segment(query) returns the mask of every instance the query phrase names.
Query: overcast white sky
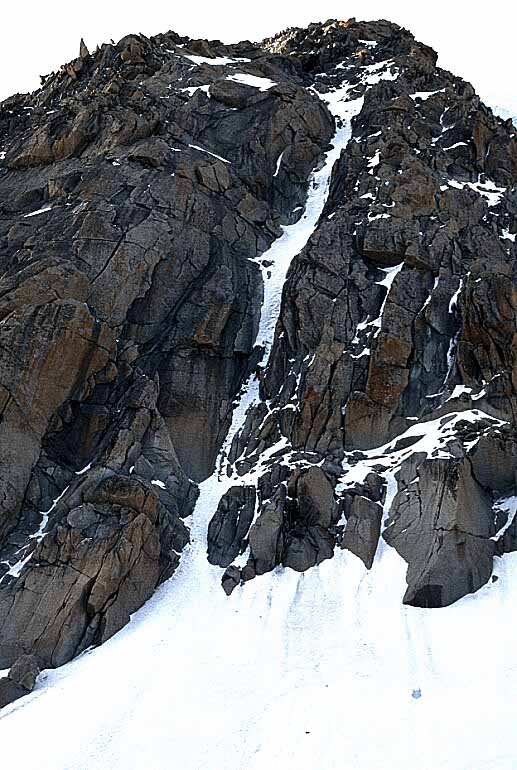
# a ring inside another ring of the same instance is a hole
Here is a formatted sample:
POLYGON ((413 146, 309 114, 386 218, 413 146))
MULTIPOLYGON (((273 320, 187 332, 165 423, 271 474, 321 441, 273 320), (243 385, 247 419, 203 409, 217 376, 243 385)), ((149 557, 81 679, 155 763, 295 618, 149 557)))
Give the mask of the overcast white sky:
POLYGON ((225 42, 235 42, 241 39, 259 40, 289 26, 303 26, 312 21, 323 21, 330 18, 347 19, 354 15, 357 19, 388 18, 411 30, 417 39, 433 46, 439 52, 439 64, 472 82, 482 97, 495 96, 495 104, 510 100, 517 105, 516 27, 517 11, 512 9, 513 0, 436 0, 432 2, 393 0, 252 0, 247 2, 232 0, 149 1, 135 0, 46 0, 18 2, 14 0, 4 0, 0 24, 0 100, 17 91, 33 90, 39 86, 39 75, 48 73, 78 55, 79 41, 82 35, 90 49, 112 38, 115 42, 128 33, 140 32, 150 35, 172 29, 183 35, 221 39, 225 42))

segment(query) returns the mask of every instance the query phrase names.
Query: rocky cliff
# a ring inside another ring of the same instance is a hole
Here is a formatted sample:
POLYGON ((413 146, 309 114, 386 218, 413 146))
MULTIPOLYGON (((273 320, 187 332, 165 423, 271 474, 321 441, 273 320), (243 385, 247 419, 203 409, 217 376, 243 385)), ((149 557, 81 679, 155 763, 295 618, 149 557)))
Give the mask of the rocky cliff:
POLYGON ((287 30, 261 44, 192 40, 170 33, 152 38, 130 36, 90 53, 82 44, 79 57, 45 79, 35 94, 15 96, 0 104, 0 666, 32 670, 27 654, 41 667, 57 666, 115 634, 176 568, 189 537, 200 481, 219 489, 206 533, 207 556, 227 592, 279 566, 304 571, 346 548, 371 568, 378 548, 393 547, 408 564, 405 604, 440 608, 479 588, 491 579, 494 558, 517 549, 516 497, 517 441, 516 310, 517 130, 482 104, 471 85, 436 66, 437 54, 396 24, 348 20, 287 30))

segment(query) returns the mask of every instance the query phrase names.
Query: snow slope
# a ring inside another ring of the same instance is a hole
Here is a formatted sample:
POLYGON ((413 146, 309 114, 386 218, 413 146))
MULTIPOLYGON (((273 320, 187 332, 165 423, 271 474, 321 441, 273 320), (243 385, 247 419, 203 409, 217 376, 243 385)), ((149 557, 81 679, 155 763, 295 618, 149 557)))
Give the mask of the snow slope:
MULTIPOLYGON (((220 587, 221 571, 206 561, 206 528, 222 493, 233 481, 216 473, 204 483, 191 521, 192 541, 176 573, 112 640, 58 670, 44 672, 34 693, 0 712, 0 740, 3 762, 22 768, 61 770, 164 770, 263 770, 273 768, 292 770, 348 769, 357 770, 516 770, 517 744, 513 722, 517 703, 517 628, 511 617, 517 580, 517 555, 507 555, 495 568, 500 579, 450 607, 431 610, 403 607, 405 564, 392 548, 382 544, 370 573, 351 553, 338 551, 334 558, 303 574, 281 568, 250 582, 227 598, 220 587)), ((288 228, 266 255, 274 264, 264 269, 265 299, 258 340, 268 357, 288 265, 310 236, 323 209, 332 165, 350 136, 350 116, 361 106, 341 93, 329 102, 344 121, 323 168, 314 175, 304 218, 288 228)), ((227 447, 257 395, 255 379, 244 388, 226 443, 227 447)))
MULTIPOLYGON (((74 770, 109 768, 253 770, 279 767, 300 770, 327 768, 450 770, 513 770, 517 765, 514 718, 517 703, 516 628, 512 618, 514 588, 517 583, 517 559, 506 556, 497 569, 499 581, 441 611, 402 607, 405 565, 393 550, 385 546, 369 574, 353 555, 343 552, 304 575, 282 569, 251 582, 227 598, 219 587, 220 571, 209 566, 204 557, 204 541, 196 539, 179 570, 122 632, 102 647, 51 673, 31 696, 5 710, 0 721, 0 737, 4 761, 17 759, 17 766, 74 770)), ((203 497, 205 511, 218 500, 215 489, 203 497)))

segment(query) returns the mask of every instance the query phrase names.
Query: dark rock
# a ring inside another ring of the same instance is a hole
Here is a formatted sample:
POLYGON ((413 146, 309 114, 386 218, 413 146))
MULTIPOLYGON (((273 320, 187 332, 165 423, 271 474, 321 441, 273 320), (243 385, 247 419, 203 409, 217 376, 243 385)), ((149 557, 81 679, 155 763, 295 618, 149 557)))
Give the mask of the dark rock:
POLYGON ((418 476, 405 487, 401 488, 394 500, 390 514, 390 523, 383 535, 388 544, 392 545, 408 563, 407 581, 408 587, 403 603, 423 607, 440 607, 449 605, 466 594, 474 592, 490 579, 495 545, 492 539, 495 531, 491 500, 483 489, 473 478, 468 460, 423 460, 418 466, 418 476))
MULTIPOLYGON (((487 582, 494 553, 492 495, 511 494, 516 488, 512 431, 516 407, 514 379, 516 286, 514 240, 504 234, 502 222, 514 223, 517 212, 513 194, 517 173, 513 160, 517 143, 502 123, 479 102, 470 85, 436 67, 436 53, 416 41, 407 31, 385 22, 329 22, 288 30, 265 42, 268 49, 297 61, 322 95, 342 86, 345 80, 365 102, 352 124, 352 139, 334 167, 328 200, 315 232, 289 268, 268 367, 260 373, 261 402, 251 409, 229 452, 229 462, 240 476, 256 468, 262 453, 284 439, 292 469, 280 478, 265 473, 260 482, 259 516, 250 532, 249 578, 280 565, 306 569, 332 554, 334 541, 350 548, 371 567, 378 539, 387 475, 394 461, 380 457, 370 477, 351 485, 339 465, 346 458, 345 470, 366 458, 356 451, 382 447, 403 459, 428 431, 425 423, 461 409, 470 410, 466 421, 458 421, 445 443, 410 463, 414 479, 422 468, 420 500, 431 507, 425 517, 412 509, 399 520, 394 512, 386 537, 409 562, 407 602, 445 605, 487 582), (318 494, 308 499, 298 478, 307 465, 319 465, 328 473, 329 501, 338 478, 347 490, 343 502, 348 523, 343 533, 334 503, 322 505, 329 519, 319 519, 318 494), (364 82, 364 67, 371 63, 391 76, 369 88, 364 82), (491 144, 508 147, 507 161, 498 169, 487 161, 491 144), (434 529, 430 498, 438 505, 440 491, 444 491, 444 508, 435 514, 448 525, 434 529), (482 535, 468 516, 469 500, 485 518, 482 535), (377 46, 364 52, 362 40, 376 40, 377 46), (500 185, 499 201, 486 194, 500 185), (431 95, 426 99, 415 96, 423 90, 431 95), (503 430, 499 419, 509 422, 503 430)), ((514 547, 514 524, 497 543, 498 553, 514 547)), ((397 510, 405 510, 402 495, 413 491, 408 478, 396 499, 397 510)))
POLYGON ((28 691, 32 691, 34 687, 37 678, 40 672, 37 659, 32 655, 22 655, 13 665, 8 673, 8 677, 12 682, 28 691))
MULTIPOLYGON (((326 108, 281 58, 249 43, 232 50, 216 42, 189 41, 184 53, 254 59, 243 71, 269 77, 276 85, 265 92, 227 79, 233 68, 196 66, 170 48, 188 40, 170 33, 167 39, 130 35, 91 54, 82 40, 79 57, 45 80, 38 93, 24 97, 31 112, 0 107, 0 140, 8 145, 0 185, 6 215, 0 225, 0 338, 0 475, 1 483, 0 550, 10 566, 15 545, 29 558, 19 578, 7 577, 0 586, 0 658, 8 665, 22 653, 36 651, 43 665, 57 665, 113 634, 175 569, 189 533, 181 521, 191 513, 197 494, 194 482, 210 474, 231 419, 234 398, 258 356, 253 346, 259 323, 262 288, 259 267, 254 261, 280 233, 279 225, 305 197, 308 177, 333 134, 333 121, 326 108), (43 539, 30 539, 51 507, 43 539), (188 91, 209 83, 210 93, 188 91), (275 174, 277 159, 283 153, 280 175, 275 174)), ((252 490, 231 542, 222 547, 230 523, 221 528, 218 560, 228 564, 240 550, 253 514, 252 490)))
POLYGON ((289 496, 296 499, 298 503, 300 521, 308 526, 316 525, 326 529, 332 524, 335 505, 332 485, 323 471, 318 467, 314 467, 296 474, 290 479, 288 489, 289 496))
POLYGON ((348 516, 341 547, 350 551, 360 558, 368 569, 372 567, 379 539, 382 519, 382 506, 362 496, 354 496, 350 512, 348 516))
POLYGON ((255 511, 256 492, 255 487, 245 486, 237 486, 229 489, 221 499, 216 512, 210 522, 208 528, 208 562, 224 567, 228 567, 241 551, 245 539, 253 519, 255 511))
POLYGON ((240 570, 236 567, 232 565, 226 569, 223 575, 221 582, 223 589, 228 597, 233 591, 240 583, 241 577, 240 570))
POLYGON ((81 38, 80 45, 80 51, 79 55, 82 60, 87 60, 90 54, 88 49, 85 43, 83 38, 81 38))
POLYGON ((1 708, 28 694, 26 688, 21 687, 12 681, 7 677, 0 678, 0 708, 1 708))
POLYGON ((249 542, 252 555, 252 560, 255 574, 260 575, 272 570, 279 562, 283 541, 282 533, 284 508, 286 497, 286 491, 284 486, 280 486, 269 501, 265 503, 258 518, 251 528, 249 535, 249 542))

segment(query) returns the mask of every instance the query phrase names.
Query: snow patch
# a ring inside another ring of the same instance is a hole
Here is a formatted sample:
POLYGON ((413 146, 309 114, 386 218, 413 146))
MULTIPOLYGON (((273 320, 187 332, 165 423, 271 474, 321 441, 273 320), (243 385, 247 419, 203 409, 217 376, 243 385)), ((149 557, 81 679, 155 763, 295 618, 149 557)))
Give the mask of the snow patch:
POLYGON ((250 86, 263 92, 268 90, 277 84, 269 79, 268 78, 256 76, 248 74, 239 73, 228 77, 227 80, 250 86))
MULTIPOLYGON (((394 475, 400 468, 405 460, 414 454, 422 454, 431 459, 440 459, 452 457, 446 443, 455 438, 457 423, 465 421, 474 424, 486 420, 490 421, 491 428, 502 426, 506 423, 476 409, 451 413, 436 419, 411 425, 406 431, 382 446, 361 452, 365 459, 357 461, 345 458, 343 465, 343 474, 336 488, 336 492, 341 492, 358 483, 364 483, 367 475, 374 470, 387 480, 389 505, 385 504, 385 514, 389 515, 391 505, 396 489, 394 475), (402 449, 395 449, 397 443, 408 438, 415 438, 414 443, 402 449), (385 470, 379 470, 383 465, 385 470)), ((480 436, 471 442, 468 448, 472 449, 477 443, 484 431, 480 431, 480 436)))
POLYGON ((187 87, 180 89, 183 93, 184 92, 188 93, 190 97, 195 93, 198 91, 202 91, 208 95, 209 96, 210 95, 209 91, 210 87, 210 85, 202 85, 200 86, 195 86, 187 87))
POLYGON ((211 156, 228 164, 230 164, 230 161, 221 156, 214 153, 206 149, 199 146, 192 144, 187 145, 192 148, 205 153, 211 156))
POLYGON ((182 55, 196 65, 206 64, 212 66, 224 66, 243 63, 247 63, 251 61, 250 59, 244 58, 217 57, 211 58, 195 55, 183 54, 182 55))
POLYGON ((462 190, 465 186, 469 187, 480 195, 486 199, 488 207, 494 207, 499 203, 506 192, 507 188, 498 187, 493 181, 487 180, 484 182, 460 182, 454 179, 448 179, 445 183, 440 186, 441 191, 445 191, 450 187, 462 190))
POLYGON ((276 177, 278 176, 282 160, 283 157, 286 150, 284 149, 280 154, 277 160, 275 172, 273 176, 276 177))
MULTIPOLYGON (((365 66, 361 68, 361 82, 365 85, 371 86, 383 81, 392 81, 397 79, 399 74, 394 65, 394 62, 391 58, 390 60, 384 61, 365 66)), ((346 69, 349 66, 342 62, 335 66, 336 70, 346 69)))
POLYGON ((380 157, 381 153, 380 149, 376 149, 374 156, 368 160, 368 167, 369 171, 368 173, 373 175, 374 173, 374 169, 379 165, 380 161, 380 157))
POLYGON ((32 217, 51 210, 52 206, 49 205, 39 209, 33 212, 27 214, 22 218, 27 218, 32 217))
POLYGON ((507 519, 505 523, 497 533, 490 539, 497 541, 502 537, 512 524, 515 518, 517 511, 517 496, 513 495, 506 498, 502 498, 497 501, 494 506, 494 510, 503 512, 507 514, 507 519))
POLYGON ((463 278, 460 278, 459 285, 457 289, 451 298, 448 308, 448 313, 452 313, 458 302, 463 286, 463 278))
POLYGON ((433 91, 421 92, 416 92, 409 95, 413 100, 418 99, 425 101, 436 94, 445 92, 445 88, 433 91))

